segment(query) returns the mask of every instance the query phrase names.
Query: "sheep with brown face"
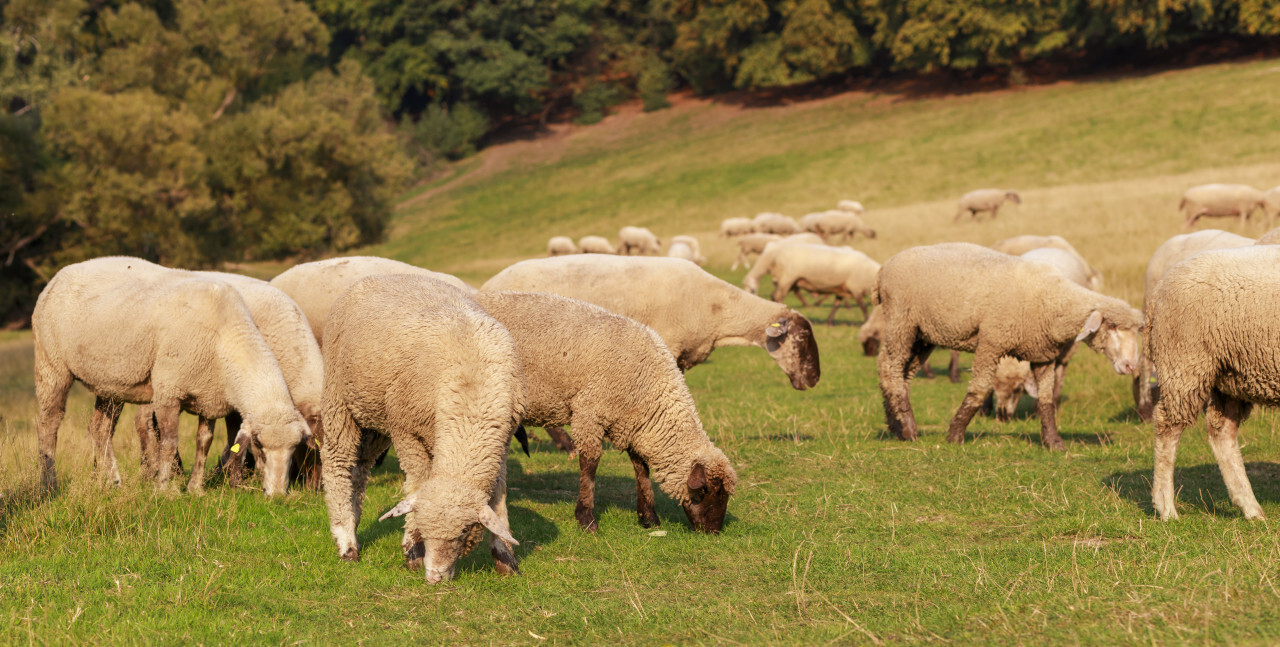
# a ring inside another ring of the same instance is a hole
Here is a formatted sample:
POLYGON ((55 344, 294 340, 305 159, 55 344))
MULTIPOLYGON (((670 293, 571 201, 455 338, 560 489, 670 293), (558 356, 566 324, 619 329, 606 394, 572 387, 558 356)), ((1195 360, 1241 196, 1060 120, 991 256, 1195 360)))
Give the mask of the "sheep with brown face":
POLYGON ((965 194, 959 199, 958 210, 952 221, 958 221, 967 213, 973 221, 977 219, 977 214, 985 212, 990 213, 992 220, 996 217, 1001 206, 1007 201, 1011 201, 1017 204, 1021 204, 1021 199, 1018 191, 998 189, 978 189, 965 194))
POLYGON ((323 412, 326 437, 321 448, 325 497, 333 535, 341 558, 358 561, 359 551, 356 535, 370 469, 376 457, 392 443, 405 474, 405 500, 387 515, 407 514, 402 544, 409 568, 423 567, 428 583, 451 579, 458 560, 479 542, 482 526, 491 532, 490 550, 500 573, 517 572, 513 538, 507 522, 505 470, 508 446, 522 416, 525 393, 520 360, 510 333, 462 291, 428 277, 401 274, 368 277, 352 285, 335 301, 325 327, 323 412))

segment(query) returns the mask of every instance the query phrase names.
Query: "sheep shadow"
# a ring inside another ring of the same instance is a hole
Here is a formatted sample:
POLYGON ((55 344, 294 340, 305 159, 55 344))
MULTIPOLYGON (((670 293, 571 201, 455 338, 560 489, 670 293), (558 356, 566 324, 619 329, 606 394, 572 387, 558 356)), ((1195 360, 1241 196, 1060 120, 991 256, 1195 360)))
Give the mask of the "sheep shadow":
POLYGON ((1125 423, 1137 425, 1147 424, 1141 418, 1134 406, 1130 405, 1108 418, 1108 422, 1119 423, 1125 423))
MULTIPOLYGON (((1191 505, 1195 511, 1218 517, 1241 517, 1240 510, 1231 502, 1217 463, 1206 463, 1186 468, 1175 468, 1174 483, 1177 503, 1184 506, 1191 505)), ((1152 469, 1111 473, 1102 479, 1101 484, 1133 503, 1146 514, 1154 516, 1154 509, 1151 501, 1152 469)), ((1261 503, 1280 503, 1280 462, 1245 462, 1245 467, 1256 498, 1261 503)))
POLYGON ((17 484, 7 492, 0 492, 0 539, 5 538, 14 518, 25 512, 37 509, 58 494, 58 488, 50 489, 43 487, 38 478, 32 478, 17 484))
MULTIPOLYGON (((560 535, 559 529, 554 522, 526 507, 512 505, 508 503, 509 524, 515 537, 520 543, 515 548, 515 554, 518 562, 523 563, 525 559, 542 546, 553 543, 560 535)), ((483 541, 458 562, 457 573, 490 571, 494 569, 494 561, 488 549, 488 543, 483 541)))

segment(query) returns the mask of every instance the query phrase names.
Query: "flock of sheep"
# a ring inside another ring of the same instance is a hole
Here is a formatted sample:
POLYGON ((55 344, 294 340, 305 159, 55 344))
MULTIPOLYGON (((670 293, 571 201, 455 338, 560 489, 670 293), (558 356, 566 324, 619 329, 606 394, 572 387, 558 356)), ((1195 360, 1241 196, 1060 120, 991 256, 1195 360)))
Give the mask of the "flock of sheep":
MULTIPOLYGON (((1280 330, 1272 304, 1280 284, 1280 229, 1257 241, 1212 229, 1174 237, 1156 250, 1149 264, 1142 312, 1100 292, 1102 278, 1066 240, 1056 236, 1018 236, 986 248, 963 242, 907 248, 880 264, 861 252, 828 243, 877 234, 864 223, 862 204, 842 200, 835 209, 795 219, 772 213, 723 221, 720 234, 737 239, 740 263, 759 253, 740 289, 705 272, 697 239, 677 235, 662 259, 660 240, 645 228, 623 227, 617 249, 601 237, 552 238, 547 258, 522 261, 502 270, 477 290, 452 276, 377 257, 340 258, 297 265, 268 282, 231 274, 165 268, 134 257, 104 257, 65 267, 45 286, 33 314, 40 467, 45 488, 56 488, 55 448, 69 388, 78 379, 96 396, 89 429, 99 470, 113 483, 121 482, 111 440, 124 403, 136 403, 143 476, 174 490, 180 412, 198 415, 197 454, 187 490, 200 492, 216 419, 226 418, 228 440, 218 464, 233 484, 252 463, 269 497, 286 491, 292 478, 323 489, 339 557, 359 560, 356 533, 371 467, 393 445, 405 476, 403 500, 380 517, 405 516, 402 547, 407 564, 435 583, 452 577, 456 563, 488 533, 497 571, 519 572, 506 507, 506 457, 513 437, 527 449, 525 426, 543 427, 561 449, 577 453, 581 476, 574 515, 584 530, 595 531, 594 482, 605 440, 629 455, 636 474, 638 522, 657 526, 652 480, 683 507, 694 529, 718 534, 738 478, 730 461, 707 437, 682 374, 723 345, 763 347, 799 391, 815 386, 820 378, 819 352, 810 321, 781 302, 789 292, 858 303, 865 317, 858 338, 866 354, 876 356, 888 429, 903 441, 919 437, 908 388, 937 346, 952 349, 951 378, 959 381, 957 351, 974 353, 971 381, 946 438, 957 443, 984 401, 1006 420, 1024 390, 1035 398, 1045 446, 1062 450, 1055 414, 1066 367, 1081 342, 1107 357, 1117 373, 1132 375, 1136 411, 1156 424, 1154 506, 1161 519, 1175 518, 1172 473, 1178 437, 1202 410, 1231 499, 1252 519, 1263 516, 1247 481, 1236 437, 1253 404, 1280 404, 1280 330), (755 296, 765 273, 775 280, 771 301, 755 296)), ((1280 189, 1254 195, 1223 184, 1189 189, 1181 207, 1189 225, 1201 216, 1248 215, 1256 205, 1280 213, 1280 189)), ((965 194, 956 217, 996 212, 1015 192, 991 189, 965 194)))

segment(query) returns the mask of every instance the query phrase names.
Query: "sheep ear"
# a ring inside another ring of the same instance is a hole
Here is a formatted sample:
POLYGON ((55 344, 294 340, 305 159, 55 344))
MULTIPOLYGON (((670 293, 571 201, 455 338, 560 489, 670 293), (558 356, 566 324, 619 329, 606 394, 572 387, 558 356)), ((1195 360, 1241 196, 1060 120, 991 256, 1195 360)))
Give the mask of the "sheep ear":
POLYGON ((479 516, 479 522, 494 535, 506 542, 512 545, 519 545, 519 542, 513 537, 507 524, 501 519, 498 516, 490 506, 485 505, 480 507, 479 516))
POLYGON ((1102 322, 1102 315, 1100 311, 1094 310, 1086 320, 1080 332, 1074 341, 1078 342, 1084 340, 1098 331, 1102 322))
POLYGON ((384 521, 390 518, 402 516, 410 512, 414 504, 416 497, 411 495, 400 502, 394 507, 379 518, 379 522, 384 521))
POLYGON ((786 334, 789 322, 787 318, 784 317, 766 327, 766 335, 771 338, 777 338, 786 334))
POLYGON ((1038 385, 1033 374, 1024 379, 1023 387, 1026 393, 1033 398, 1038 398, 1038 385))
POLYGON ((687 486, 689 490, 699 490, 705 488, 707 484, 705 469, 703 465, 695 462, 690 472, 687 482, 687 486))

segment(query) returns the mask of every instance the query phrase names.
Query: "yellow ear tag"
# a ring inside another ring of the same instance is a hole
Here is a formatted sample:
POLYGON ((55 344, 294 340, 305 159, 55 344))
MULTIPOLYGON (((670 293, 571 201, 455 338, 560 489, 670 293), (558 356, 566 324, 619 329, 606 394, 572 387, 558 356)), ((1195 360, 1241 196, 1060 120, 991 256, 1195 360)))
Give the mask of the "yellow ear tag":
POLYGON ((231 453, 236 453, 238 454, 240 450, 240 445, 241 444, 237 443, 230 448, 231 453))
POLYGON ((774 328, 780 327, 780 324, 775 322, 770 324, 770 327, 776 327, 774 328))

